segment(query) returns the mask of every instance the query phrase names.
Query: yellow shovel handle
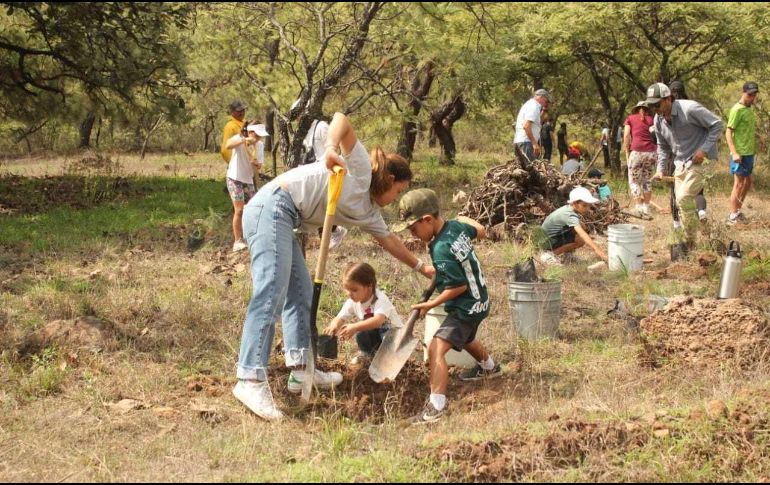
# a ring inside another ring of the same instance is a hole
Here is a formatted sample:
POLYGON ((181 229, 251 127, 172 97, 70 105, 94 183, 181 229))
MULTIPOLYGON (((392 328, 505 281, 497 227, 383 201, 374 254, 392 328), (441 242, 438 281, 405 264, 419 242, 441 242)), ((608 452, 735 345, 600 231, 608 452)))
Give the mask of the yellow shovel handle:
POLYGON ((338 165, 333 167, 333 172, 330 176, 327 198, 327 204, 326 215, 335 215, 337 202, 341 194, 345 175, 345 169, 338 165))

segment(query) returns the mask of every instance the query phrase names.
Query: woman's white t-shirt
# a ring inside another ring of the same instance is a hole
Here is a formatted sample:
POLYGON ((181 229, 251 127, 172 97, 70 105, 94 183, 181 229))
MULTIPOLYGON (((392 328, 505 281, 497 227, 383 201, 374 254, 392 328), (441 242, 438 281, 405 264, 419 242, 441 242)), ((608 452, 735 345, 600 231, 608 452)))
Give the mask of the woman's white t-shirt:
MULTIPOLYGON (((367 151, 361 142, 357 141, 351 152, 345 156, 347 171, 344 179, 342 192, 338 200, 335 224, 348 227, 355 226, 376 237, 388 237, 390 233, 381 213, 381 209, 372 199, 370 193, 372 170, 367 151)), ((283 173, 270 183, 286 188, 301 216, 303 232, 311 233, 323 226, 327 202, 327 195, 330 172, 322 162, 300 166, 283 173)))
POLYGON ((345 321, 351 320, 362 321, 377 315, 384 315, 387 320, 384 325, 390 324, 391 327, 402 327, 403 323, 389 298, 380 290, 375 289, 375 295, 366 302, 361 303, 355 302, 351 299, 347 300, 338 314, 337 317, 345 321))
MULTIPOLYGON (((254 171, 245 145, 242 143, 231 150, 231 159, 228 166, 227 177, 228 178, 244 183, 253 184, 254 171)), ((255 146, 256 159, 258 163, 263 163, 264 159, 264 143, 260 140, 255 146)), ((242 135, 238 134, 232 137, 228 142, 240 139, 242 135)))

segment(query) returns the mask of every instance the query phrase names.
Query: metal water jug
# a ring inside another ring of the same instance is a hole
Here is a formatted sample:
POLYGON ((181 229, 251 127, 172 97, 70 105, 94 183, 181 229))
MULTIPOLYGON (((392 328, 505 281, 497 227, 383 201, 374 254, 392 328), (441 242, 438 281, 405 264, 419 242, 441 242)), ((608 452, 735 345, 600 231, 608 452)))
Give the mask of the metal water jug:
POLYGON ((718 298, 723 299, 733 298, 737 297, 742 265, 742 258, 740 246, 736 241, 731 241, 725 258, 719 286, 718 298))

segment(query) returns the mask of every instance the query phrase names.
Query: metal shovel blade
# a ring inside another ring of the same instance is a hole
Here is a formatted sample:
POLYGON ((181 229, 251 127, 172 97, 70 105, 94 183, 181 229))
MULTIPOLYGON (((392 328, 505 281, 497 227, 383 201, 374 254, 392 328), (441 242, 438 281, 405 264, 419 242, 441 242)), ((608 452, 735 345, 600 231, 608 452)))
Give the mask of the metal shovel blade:
MULTIPOLYGON (((417 344, 417 340, 413 334, 414 325, 419 316, 419 310, 412 310, 406 323, 403 327, 394 327, 388 332, 370 364, 369 371, 370 378, 377 383, 383 383, 393 381, 412 354, 417 344)), ((436 285, 435 278, 428 289, 423 292, 419 303, 425 303, 435 290, 436 285)))
POLYGON ((371 363, 369 369, 370 378, 377 383, 385 383, 393 381, 415 350, 418 341, 412 333, 412 329, 408 329, 405 327, 393 327, 386 335, 371 363))

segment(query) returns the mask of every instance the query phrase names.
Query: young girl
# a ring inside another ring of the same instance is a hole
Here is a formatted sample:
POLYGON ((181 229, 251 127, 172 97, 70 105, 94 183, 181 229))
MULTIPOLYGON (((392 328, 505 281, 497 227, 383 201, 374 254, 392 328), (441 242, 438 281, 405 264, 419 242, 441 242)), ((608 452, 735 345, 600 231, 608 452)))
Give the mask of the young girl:
POLYGON ((376 286, 376 277, 375 270, 368 263, 360 263, 350 266, 345 272, 343 278, 343 287, 349 298, 345 303, 339 313, 323 332, 328 335, 334 335, 343 340, 355 336, 360 351, 353 360, 353 364, 361 363, 372 358, 390 327, 402 327, 402 322, 389 298, 380 290, 376 286), (355 318, 355 323, 344 323, 355 318))
POLYGON ((258 172, 264 161, 264 144, 261 139, 269 135, 263 125, 246 122, 241 132, 233 136, 226 142, 225 146, 228 150, 232 150, 227 172, 227 187, 233 203, 234 212, 232 225, 234 239, 233 252, 244 250, 248 247, 243 239, 242 218, 245 204, 255 195, 254 174, 258 172))
POLYGON ((330 169, 337 165, 347 169, 342 192, 337 203, 336 222, 342 225, 358 227, 372 236, 386 252, 429 279, 435 274, 434 266, 423 263, 406 248, 399 237, 391 233, 382 216, 381 209, 396 200, 402 191, 407 188, 412 177, 408 162, 398 155, 376 150, 370 156, 356 135, 347 117, 337 112, 330 125, 324 162, 305 165, 287 171, 261 188, 244 209, 243 230, 251 255, 252 294, 247 311, 243 329, 234 395, 254 413, 267 420, 280 420, 284 415, 276 406, 267 382, 267 369, 278 319, 282 322, 283 348, 287 367, 292 368, 287 387, 290 392, 301 393, 303 379, 312 379, 315 387, 328 389, 342 382, 342 374, 317 370, 313 375, 304 375, 310 346, 310 317, 313 286, 301 248, 292 230, 301 227, 307 232, 314 231, 324 223, 330 169))

